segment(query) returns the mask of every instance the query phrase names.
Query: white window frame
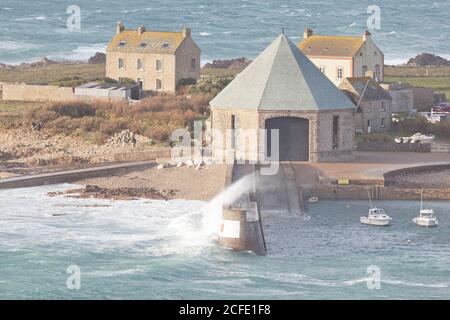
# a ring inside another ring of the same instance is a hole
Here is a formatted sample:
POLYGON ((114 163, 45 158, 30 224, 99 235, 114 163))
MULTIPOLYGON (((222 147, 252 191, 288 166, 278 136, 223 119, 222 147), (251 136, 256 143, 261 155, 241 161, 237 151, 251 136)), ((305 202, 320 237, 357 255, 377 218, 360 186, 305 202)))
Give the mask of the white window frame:
POLYGON ((163 64, 162 59, 156 59, 155 66, 156 73, 157 72, 162 72, 163 70, 163 64))
POLYGON ((144 66, 143 59, 139 58, 137 60, 137 70, 144 70, 144 66))
POLYGON ((337 73, 336 75, 337 79, 343 79, 344 69, 342 66, 338 66, 337 69, 337 73))
POLYGON ((118 69, 123 70, 125 69, 125 60, 122 58, 118 58, 118 69))

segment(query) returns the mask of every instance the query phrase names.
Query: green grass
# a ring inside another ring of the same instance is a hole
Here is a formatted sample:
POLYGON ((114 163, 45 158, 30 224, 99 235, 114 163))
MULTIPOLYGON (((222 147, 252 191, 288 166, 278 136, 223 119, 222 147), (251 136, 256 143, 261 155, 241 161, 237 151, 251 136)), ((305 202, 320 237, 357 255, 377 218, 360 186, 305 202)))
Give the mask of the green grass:
POLYGON ((19 69, 21 68, 0 70, 0 82, 36 84, 48 84, 64 78, 78 78, 87 80, 104 77, 105 75, 105 65, 81 64, 56 64, 43 67, 19 69))
POLYGON ((414 86, 419 86, 423 87, 432 88, 435 92, 440 93, 445 93, 447 98, 450 99, 450 76, 434 77, 422 77, 400 76, 393 77, 391 76, 385 76, 385 82, 398 82, 407 83, 414 86))

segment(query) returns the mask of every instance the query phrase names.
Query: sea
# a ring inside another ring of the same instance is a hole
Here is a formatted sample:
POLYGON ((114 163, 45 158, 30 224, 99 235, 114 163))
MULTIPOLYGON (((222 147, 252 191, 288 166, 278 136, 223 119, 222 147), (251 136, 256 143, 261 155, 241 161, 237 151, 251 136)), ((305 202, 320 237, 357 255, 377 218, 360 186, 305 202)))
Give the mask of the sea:
POLYGON ((425 206, 434 209, 441 223, 436 229, 414 226, 411 221, 420 209, 420 201, 382 201, 375 204, 383 207, 393 219, 392 225, 387 227, 374 227, 360 224, 358 218, 368 212, 369 201, 323 201, 309 206, 307 215, 299 216, 284 212, 265 212, 263 216, 264 230, 268 248, 267 256, 261 257, 249 252, 234 252, 219 246, 214 236, 219 196, 210 202, 178 200, 164 201, 154 200, 118 201, 74 198, 63 196, 50 197, 47 193, 75 187, 70 184, 0 191, 0 299, 289 299, 450 299, 450 202, 424 202, 425 206))
POLYGON ((312 1, 296 0, 228 0, 224 1, 196 0, 162 0, 158 1, 138 0, 84 0, 34 1, 0 0, 0 63, 14 64, 37 61, 44 57, 56 60, 86 60, 97 52, 104 52, 107 44, 114 35, 116 22, 121 19, 130 30, 144 24, 148 30, 180 30, 185 26, 192 28, 193 36, 202 50, 202 62, 237 57, 255 58, 283 29, 294 42, 300 42, 305 27, 312 27, 317 34, 358 35, 369 27, 375 41, 384 52, 386 64, 400 64, 422 52, 428 52, 450 58, 450 0, 423 1, 419 0, 316 0, 312 1))

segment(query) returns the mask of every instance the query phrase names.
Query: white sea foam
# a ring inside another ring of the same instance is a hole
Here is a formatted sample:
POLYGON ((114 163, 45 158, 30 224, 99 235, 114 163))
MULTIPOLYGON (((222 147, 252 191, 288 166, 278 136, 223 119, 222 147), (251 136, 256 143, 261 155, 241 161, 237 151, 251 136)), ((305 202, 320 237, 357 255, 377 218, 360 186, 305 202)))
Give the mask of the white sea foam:
POLYGON ((35 44, 17 41, 11 41, 5 40, 7 41, 1 41, 0 44, 0 50, 5 51, 9 51, 13 52, 13 51, 17 52, 22 51, 26 51, 32 49, 38 48, 40 46, 35 44))
POLYGON ((86 61, 96 53, 99 52, 105 53, 107 44, 103 43, 94 44, 90 45, 80 46, 72 51, 70 52, 64 52, 55 54, 49 56, 50 59, 61 60, 82 61, 86 61))
POLYGON ((206 37, 207 36, 211 35, 211 33, 207 32, 200 32, 199 35, 202 36, 206 37))

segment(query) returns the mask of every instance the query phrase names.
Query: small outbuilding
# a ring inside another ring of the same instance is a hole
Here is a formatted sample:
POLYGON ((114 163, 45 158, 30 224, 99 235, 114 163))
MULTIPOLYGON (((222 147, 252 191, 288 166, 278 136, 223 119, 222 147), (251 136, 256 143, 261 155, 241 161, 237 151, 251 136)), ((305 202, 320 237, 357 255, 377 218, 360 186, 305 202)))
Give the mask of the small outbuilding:
POLYGON ((211 101, 213 140, 213 153, 215 158, 220 161, 231 156, 238 160, 262 162, 272 156, 272 148, 269 137, 273 129, 279 129, 279 160, 284 161, 331 162, 353 160, 354 134, 353 113, 356 105, 343 93, 311 62, 284 33, 277 38, 240 74, 220 93, 211 101), (247 135, 251 131, 255 135, 247 135))
POLYGON ((140 88, 138 84, 132 85, 116 84, 100 83, 93 82, 82 85, 75 88, 75 95, 77 100, 100 100, 117 102, 119 101, 140 100, 140 88))

